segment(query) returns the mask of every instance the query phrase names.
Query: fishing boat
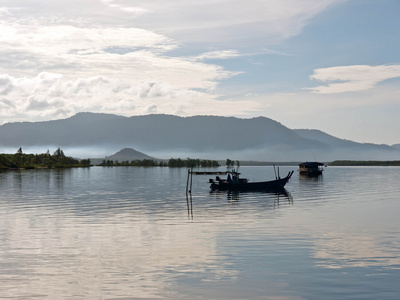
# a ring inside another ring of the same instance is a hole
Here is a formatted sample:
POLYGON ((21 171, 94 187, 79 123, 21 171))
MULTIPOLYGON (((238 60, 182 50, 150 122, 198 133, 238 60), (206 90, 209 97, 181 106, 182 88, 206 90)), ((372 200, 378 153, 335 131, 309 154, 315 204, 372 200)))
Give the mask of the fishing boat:
POLYGON ((239 178, 240 173, 234 170, 226 173, 228 173, 227 179, 222 179, 218 176, 216 176, 216 179, 209 179, 210 186, 211 190, 217 190, 224 191, 228 190, 235 191, 267 191, 282 190, 291 177, 294 171, 290 171, 285 178, 280 178, 279 175, 274 179, 276 180, 257 182, 251 182, 246 178, 239 178))
POLYGON ((305 162, 300 164, 299 165, 299 170, 300 174, 312 176, 322 175, 323 169, 324 164, 319 162, 305 162))

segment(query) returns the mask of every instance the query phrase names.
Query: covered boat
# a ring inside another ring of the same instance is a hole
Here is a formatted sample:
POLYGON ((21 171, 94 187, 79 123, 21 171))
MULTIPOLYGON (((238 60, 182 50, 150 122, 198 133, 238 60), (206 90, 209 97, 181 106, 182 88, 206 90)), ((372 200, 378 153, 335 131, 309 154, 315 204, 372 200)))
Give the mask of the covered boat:
POLYGON ((226 191, 224 190, 241 191, 267 191, 282 190, 291 177, 294 171, 289 172, 286 177, 282 178, 278 176, 275 180, 258 182, 251 182, 246 178, 239 178, 240 172, 232 171, 228 173, 227 179, 221 179, 218 175, 215 180, 213 179, 209 180, 211 190, 219 190, 226 191))
POLYGON ((319 162, 306 162, 299 164, 299 170, 300 174, 313 175, 321 175, 323 171, 323 168, 324 164, 319 162))

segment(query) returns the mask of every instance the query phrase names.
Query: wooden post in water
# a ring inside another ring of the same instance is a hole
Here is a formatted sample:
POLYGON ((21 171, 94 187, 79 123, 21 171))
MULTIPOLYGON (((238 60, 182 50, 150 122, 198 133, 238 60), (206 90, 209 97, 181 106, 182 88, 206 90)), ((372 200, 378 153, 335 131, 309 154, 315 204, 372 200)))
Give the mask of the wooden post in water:
POLYGON ((190 188, 189 192, 191 195, 192 188, 192 184, 193 170, 193 165, 191 166, 190 177, 190 188))
POLYGON ((187 183, 186 186, 186 196, 188 193, 189 180, 190 174, 190 169, 188 169, 187 183))

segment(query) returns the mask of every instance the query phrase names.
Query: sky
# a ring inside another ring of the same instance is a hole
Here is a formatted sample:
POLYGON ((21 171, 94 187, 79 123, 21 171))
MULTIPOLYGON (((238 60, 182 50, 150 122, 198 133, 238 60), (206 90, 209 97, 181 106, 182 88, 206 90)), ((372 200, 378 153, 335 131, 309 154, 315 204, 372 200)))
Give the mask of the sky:
POLYGON ((199 1, 155 0, 0 0, 0 123, 23 121, 43 121, 67 118, 79 112, 109 113, 126 116, 153 114, 171 114, 181 116, 206 115, 233 116, 241 118, 264 116, 275 120, 292 129, 318 129, 340 138, 356 141, 392 145, 400 142, 400 0, 203 0, 199 1))

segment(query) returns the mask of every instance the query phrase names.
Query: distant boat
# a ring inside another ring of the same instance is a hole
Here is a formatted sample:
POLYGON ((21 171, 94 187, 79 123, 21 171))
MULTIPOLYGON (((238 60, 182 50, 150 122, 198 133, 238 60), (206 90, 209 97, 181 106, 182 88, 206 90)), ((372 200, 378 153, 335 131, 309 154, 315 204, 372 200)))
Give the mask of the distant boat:
POLYGON ((324 164, 319 162, 306 162, 299 164, 299 170, 300 174, 311 175, 309 176, 317 175, 321 175, 323 171, 323 168, 324 164))
POLYGON ((217 190, 224 191, 228 190, 235 191, 267 191, 282 190, 291 177, 294 171, 290 171, 286 177, 282 178, 278 176, 275 180, 258 182, 251 182, 246 178, 239 178, 240 172, 232 171, 228 173, 227 179, 221 179, 218 175, 215 180, 213 179, 209 179, 210 186, 211 190, 217 190))

